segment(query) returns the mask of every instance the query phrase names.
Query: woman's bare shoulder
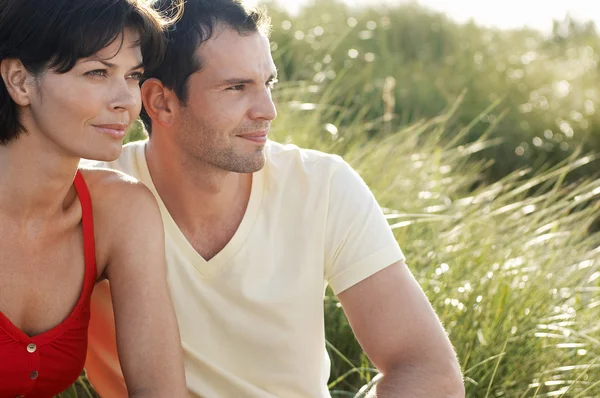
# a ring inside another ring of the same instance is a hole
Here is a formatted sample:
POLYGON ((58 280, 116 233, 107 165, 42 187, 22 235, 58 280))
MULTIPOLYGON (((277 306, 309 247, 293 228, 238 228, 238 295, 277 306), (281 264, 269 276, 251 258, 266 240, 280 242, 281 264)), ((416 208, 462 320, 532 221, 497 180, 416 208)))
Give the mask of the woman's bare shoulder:
POLYGON ((112 169, 95 167, 91 168, 80 167, 79 171, 81 172, 87 185, 90 190, 95 188, 99 185, 106 187, 114 185, 118 189, 122 186, 127 186, 133 184, 141 184, 137 179, 120 171, 112 169))
POLYGON ((145 228, 162 228, 160 213, 157 203, 151 191, 140 181, 122 172, 106 169, 80 169, 91 196, 95 222, 100 229, 100 233, 104 232, 114 237, 133 232, 145 228))
POLYGON ((83 176, 95 206, 113 205, 117 204, 121 207, 129 207, 128 204, 136 204, 135 200, 155 201, 153 196, 149 189, 141 182, 135 178, 117 170, 94 168, 87 169, 83 168, 79 170, 83 176))

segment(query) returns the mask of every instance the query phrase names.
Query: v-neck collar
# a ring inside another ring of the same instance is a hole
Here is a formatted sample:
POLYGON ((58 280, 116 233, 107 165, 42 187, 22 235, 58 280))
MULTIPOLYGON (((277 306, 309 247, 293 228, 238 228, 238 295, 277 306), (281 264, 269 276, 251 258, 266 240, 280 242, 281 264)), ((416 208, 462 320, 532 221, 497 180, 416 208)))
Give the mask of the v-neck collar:
POLYGON ((166 231, 166 239, 172 240, 176 249, 186 258, 203 277, 210 278, 215 276, 224 271, 241 248, 248 238, 258 216, 264 192, 264 170, 253 173, 251 191, 248 204, 241 223, 233 236, 223 249, 207 262, 192 246, 174 220, 158 194, 149 171, 145 154, 146 140, 142 145, 138 145, 136 156, 138 160, 140 179, 153 193, 159 205, 166 231))

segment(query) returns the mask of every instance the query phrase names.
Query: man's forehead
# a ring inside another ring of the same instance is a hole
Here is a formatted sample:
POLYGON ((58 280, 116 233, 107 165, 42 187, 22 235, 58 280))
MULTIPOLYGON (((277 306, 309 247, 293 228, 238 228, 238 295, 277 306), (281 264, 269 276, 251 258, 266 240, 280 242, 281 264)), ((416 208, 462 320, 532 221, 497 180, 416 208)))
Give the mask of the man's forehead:
POLYGON ((202 69, 210 69, 214 72, 221 74, 227 73, 233 71, 263 72, 267 69, 275 69, 270 50, 269 38, 260 33, 239 34, 236 30, 230 28, 215 29, 211 38, 202 44, 197 51, 197 53, 202 61, 202 69))
POLYGON ((203 57, 211 55, 213 56, 222 57, 245 55, 258 52, 258 55, 270 55, 270 48, 269 39, 261 33, 257 32, 239 33, 233 28, 217 25, 210 38, 201 45, 198 50, 199 55, 203 57))

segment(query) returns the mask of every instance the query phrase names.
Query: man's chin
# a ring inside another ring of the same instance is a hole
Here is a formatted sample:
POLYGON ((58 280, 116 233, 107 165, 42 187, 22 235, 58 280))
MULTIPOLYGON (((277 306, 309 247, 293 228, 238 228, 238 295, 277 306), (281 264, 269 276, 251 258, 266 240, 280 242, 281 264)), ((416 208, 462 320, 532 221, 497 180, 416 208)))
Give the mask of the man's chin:
POLYGON ((254 173, 259 171, 264 168, 266 161, 266 157, 263 149, 251 155, 247 155, 239 158, 239 161, 235 164, 231 165, 230 171, 241 173, 254 173))
POLYGON ((260 157, 258 157, 252 162, 248 164, 249 168, 250 169, 246 172, 248 173, 252 173, 257 172, 263 169, 265 165, 266 161, 266 158, 263 151, 260 157))

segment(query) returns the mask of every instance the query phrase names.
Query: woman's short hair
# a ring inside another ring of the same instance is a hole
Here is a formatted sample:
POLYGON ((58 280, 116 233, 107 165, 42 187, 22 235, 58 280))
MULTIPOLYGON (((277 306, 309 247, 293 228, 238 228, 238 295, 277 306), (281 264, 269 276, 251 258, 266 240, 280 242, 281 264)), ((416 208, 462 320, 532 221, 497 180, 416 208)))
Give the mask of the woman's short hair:
MULTIPOLYGON (((45 69, 51 69, 59 73, 65 73, 72 69, 79 59, 91 56, 117 40, 123 40, 122 34, 125 28, 133 28, 138 34, 144 65, 151 67, 161 62, 165 49, 164 29, 176 19, 181 12, 183 1, 176 1, 168 13, 160 14, 144 0, 0 0, 0 62, 5 59, 19 59, 27 70, 34 75, 42 73, 45 69)), ((0 79, 0 145, 6 145, 25 131, 19 120, 18 108, 10 96, 2 79, 0 79)))

